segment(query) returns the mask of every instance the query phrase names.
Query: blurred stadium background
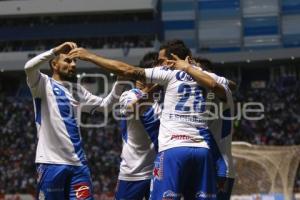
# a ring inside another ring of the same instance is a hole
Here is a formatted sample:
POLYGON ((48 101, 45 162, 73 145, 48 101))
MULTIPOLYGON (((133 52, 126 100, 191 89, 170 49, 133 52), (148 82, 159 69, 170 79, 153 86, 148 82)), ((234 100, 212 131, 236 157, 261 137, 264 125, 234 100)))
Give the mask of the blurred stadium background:
MULTIPOLYGON (((234 141, 238 141, 233 148, 237 173, 233 199, 239 200, 266 199, 270 200, 293 199, 300 199, 300 173, 299 166, 300 119, 300 0, 121 0, 50 0, 0 0, 0 125, 0 199, 31 199, 35 191, 35 166, 34 162, 36 135, 33 106, 29 90, 26 85, 23 67, 26 61, 35 55, 65 41, 73 41, 101 55, 125 61, 135 65, 146 52, 158 49, 161 42, 175 38, 183 39, 192 50, 194 55, 212 59, 217 73, 238 82, 238 89, 234 94, 236 103, 255 102, 262 102, 265 108, 264 118, 255 122, 244 119, 234 121, 234 141)), ((107 127, 98 129, 82 128, 86 151, 92 174, 96 199, 112 199, 117 178, 121 143, 117 122, 111 118, 107 127)), ((78 62, 79 73, 95 73, 100 71, 88 63, 78 62)), ((90 79, 85 82, 95 92, 101 93, 102 87, 97 80, 90 79)), ((116 78, 112 75, 102 72, 108 75, 110 83, 116 78)), ((48 67, 44 66, 45 73, 49 73, 48 67)))

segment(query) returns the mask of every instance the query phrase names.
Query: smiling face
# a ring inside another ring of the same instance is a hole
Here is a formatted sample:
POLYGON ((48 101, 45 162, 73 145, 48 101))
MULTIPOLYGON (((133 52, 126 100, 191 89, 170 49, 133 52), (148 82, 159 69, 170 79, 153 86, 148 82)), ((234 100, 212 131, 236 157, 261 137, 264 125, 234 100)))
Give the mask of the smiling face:
POLYGON ((72 81, 76 80, 76 60, 72 59, 66 54, 61 54, 51 62, 53 73, 54 76, 58 76, 61 81, 69 81, 74 82, 72 81))

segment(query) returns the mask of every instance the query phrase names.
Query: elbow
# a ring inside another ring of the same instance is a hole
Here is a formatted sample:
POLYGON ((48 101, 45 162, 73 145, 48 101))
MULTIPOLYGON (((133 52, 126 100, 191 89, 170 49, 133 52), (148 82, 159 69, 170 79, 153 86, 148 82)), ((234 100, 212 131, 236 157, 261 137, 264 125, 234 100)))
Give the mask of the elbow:
POLYGON ((25 71, 29 69, 30 68, 29 65, 30 67, 30 62, 28 60, 25 64, 24 69, 25 71))
POLYGON ((218 83, 215 81, 211 81, 208 86, 208 89, 212 91, 213 91, 217 90, 218 86, 218 83))
POLYGON ((29 60, 28 63, 27 61, 24 67, 24 69, 26 74, 30 72, 31 64, 29 60))

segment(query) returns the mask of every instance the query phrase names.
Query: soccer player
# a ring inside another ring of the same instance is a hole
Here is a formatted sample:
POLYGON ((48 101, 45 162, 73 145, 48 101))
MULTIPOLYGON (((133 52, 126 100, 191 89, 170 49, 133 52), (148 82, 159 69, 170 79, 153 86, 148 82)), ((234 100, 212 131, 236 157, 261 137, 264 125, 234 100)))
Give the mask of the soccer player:
MULTIPOLYGON (((139 112, 141 108, 137 109, 133 108, 133 104, 146 95, 151 96, 154 88, 152 84, 147 85, 137 80, 136 88, 124 92, 120 97, 121 113, 125 115, 121 121, 121 128, 123 143, 121 158, 119 177, 115 196, 116 200, 136 200, 149 199, 151 178, 152 178, 152 172, 157 151, 158 145, 158 133, 153 131, 159 129, 158 117, 160 109, 158 103, 155 103, 149 107, 142 110, 146 110, 140 114, 138 113, 130 113, 130 111, 134 111, 139 112), (147 129, 144 128, 144 124, 147 129)), ((139 65, 141 68, 149 68, 154 66, 154 64, 157 60, 157 53, 151 52, 144 56, 139 65)), ((147 98, 145 102, 152 104, 152 101, 147 98)))
POLYGON ((91 178, 85 154, 83 148, 77 116, 80 111, 86 112, 90 112, 97 109, 102 110, 107 107, 118 101, 117 95, 122 93, 123 86, 119 84, 115 85, 112 93, 104 99, 100 97, 93 95, 88 91, 78 84, 70 82, 76 80, 76 62, 67 53, 78 46, 72 42, 66 42, 29 60, 25 65, 25 70, 27 77, 27 83, 31 91, 33 99, 35 111, 35 120, 37 128, 38 140, 35 163, 37 163, 38 179, 38 199, 58 200, 67 199, 93 199, 91 178), (46 75, 40 72, 39 68, 44 63, 49 61, 52 73, 52 77, 46 75))
MULTIPOLYGON (((233 81, 225 79, 224 77, 220 77, 213 73, 211 71, 212 66, 209 60, 200 58, 202 59, 197 59, 197 65, 200 70, 206 69, 208 71, 202 71, 214 78, 218 83, 226 86, 226 98, 220 98, 212 93, 213 99, 210 99, 217 107, 222 113, 217 119, 208 121, 209 129, 212 131, 214 138, 211 139, 210 144, 210 148, 212 148, 214 153, 214 158, 217 170, 217 180, 218 188, 217 199, 230 199, 234 178, 234 171, 233 167, 231 151, 232 129, 232 121, 230 118, 233 114, 233 100, 231 90, 236 88, 236 85, 233 81)), ((174 69, 183 70, 182 65, 171 67, 174 69)), ((180 62, 184 62, 180 60, 176 55, 172 55, 174 59, 180 62)), ((164 60, 169 59, 166 57, 162 57, 159 59, 164 60)), ((167 62, 171 62, 175 63, 175 61, 164 61, 167 62)), ((189 199, 193 197, 188 197, 189 199)), ((165 51, 164 49, 161 50, 165 51)))
MULTIPOLYGON (((111 72, 148 83, 155 83, 164 86, 165 92, 164 106, 160 120, 159 137, 159 169, 158 176, 154 178, 153 191, 151 195, 151 199, 179 199, 183 197, 192 195, 194 199, 216 199, 215 165, 209 145, 212 136, 204 119, 205 115, 205 98, 207 91, 212 91, 221 98, 226 98, 226 92, 224 86, 219 84, 210 76, 200 70, 196 69, 191 65, 184 62, 172 63, 179 66, 182 65, 182 70, 171 70, 164 66, 146 69, 138 68, 119 61, 109 59, 93 54, 82 48, 78 48, 71 51, 69 54, 72 58, 77 58, 92 62, 111 72), (186 72, 191 74, 190 76, 186 72)), ((181 59, 185 59, 189 53, 189 49, 182 45, 176 46, 172 49, 179 49, 183 51, 181 59)))
MULTIPOLYGON (((234 182, 235 174, 232 157, 231 148, 233 128, 233 121, 231 118, 234 114, 234 106, 233 99, 231 91, 235 90, 236 86, 234 82, 230 80, 223 79, 219 79, 222 83, 227 85, 230 89, 228 93, 227 101, 225 102, 221 101, 218 97, 215 96, 214 101, 218 106, 219 110, 222 114, 216 119, 209 122, 209 127, 211 131, 218 146, 219 154, 217 160, 218 191, 217 198, 219 200, 230 200, 230 198, 234 182)), ((209 60, 202 58, 198 58, 194 60, 201 65, 201 67, 210 73, 212 70, 212 64, 209 60)))

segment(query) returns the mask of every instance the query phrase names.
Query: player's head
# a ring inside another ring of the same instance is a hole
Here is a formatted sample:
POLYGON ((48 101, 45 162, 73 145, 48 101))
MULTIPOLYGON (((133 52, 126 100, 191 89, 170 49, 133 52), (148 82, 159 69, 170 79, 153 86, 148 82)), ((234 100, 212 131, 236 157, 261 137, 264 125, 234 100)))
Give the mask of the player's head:
MULTIPOLYGON (((158 52, 150 52, 146 53, 140 61, 139 66, 140 67, 145 69, 146 68, 151 68, 156 66, 157 64, 158 56, 158 52)), ((140 89, 142 89, 147 86, 146 84, 140 81, 136 81, 136 87, 140 89)))
POLYGON ((142 59, 140 60, 139 67, 144 68, 151 68, 155 66, 156 66, 156 65, 158 58, 158 52, 148 52, 148 53, 144 55, 142 59))
POLYGON ((168 41, 167 42, 161 45, 159 53, 158 62, 161 64, 165 64, 165 63, 168 59, 170 60, 174 59, 173 58, 171 54, 174 54, 178 56, 179 58, 184 60, 187 56, 191 56, 192 55, 190 50, 185 44, 182 40, 176 39, 168 41))
POLYGON ((193 59, 196 64, 204 70, 207 71, 212 72, 213 70, 213 66, 211 61, 205 58, 201 57, 194 57, 193 59))
POLYGON ((59 79, 63 81, 72 81, 76 80, 76 60, 69 58, 71 57, 67 55, 69 54, 59 54, 49 62, 50 67, 53 74, 53 76, 58 76, 59 79))

